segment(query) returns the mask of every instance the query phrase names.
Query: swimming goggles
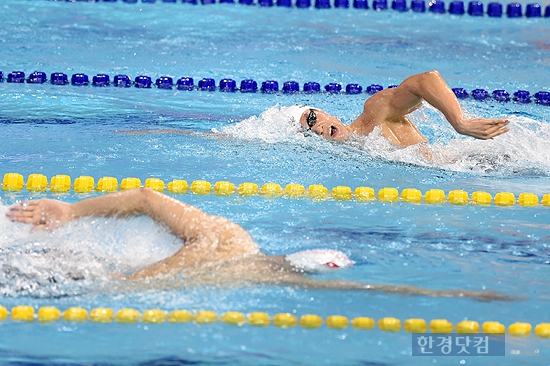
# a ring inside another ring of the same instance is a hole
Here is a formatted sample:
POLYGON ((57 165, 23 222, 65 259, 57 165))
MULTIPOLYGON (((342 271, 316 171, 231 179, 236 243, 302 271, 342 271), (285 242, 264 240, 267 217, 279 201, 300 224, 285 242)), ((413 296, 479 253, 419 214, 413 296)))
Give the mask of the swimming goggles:
POLYGON ((307 117, 307 125, 308 125, 310 129, 317 123, 317 118, 315 113, 313 109, 310 109, 310 111, 307 117))

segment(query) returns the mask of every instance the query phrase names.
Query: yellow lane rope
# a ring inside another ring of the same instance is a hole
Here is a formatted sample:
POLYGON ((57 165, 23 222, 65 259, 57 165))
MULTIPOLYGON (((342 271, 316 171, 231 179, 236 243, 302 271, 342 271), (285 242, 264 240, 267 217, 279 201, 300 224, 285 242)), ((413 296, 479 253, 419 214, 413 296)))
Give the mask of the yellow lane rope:
MULTIPOLYGON (((212 193, 221 196, 254 196, 258 195, 271 198, 283 197, 296 198, 310 198, 318 200, 332 199, 346 201, 354 200, 360 202, 364 202, 376 200, 384 202, 400 202, 438 204, 449 203, 455 205, 464 205, 468 204, 506 206, 518 205, 528 207, 543 205, 550 206, 550 193, 543 195, 541 199, 535 194, 527 192, 520 193, 517 197, 513 192, 500 192, 492 196, 489 192, 477 191, 470 194, 463 190, 452 190, 447 193, 440 189, 431 189, 423 193, 415 188, 405 188, 400 193, 396 188, 390 187, 380 188, 377 193, 373 188, 364 186, 356 187, 354 191, 350 186, 336 186, 330 190, 321 184, 313 184, 307 188, 300 184, 291 183, 283 187, 276 183, 266 183, 261 186, 252 182, 245 182, 238 185, 228 181, 218 181, 213 184, 205 180, 195 180, 189 185, 186 180, 175 179, 167 184, 159 178, 147 178, 144 186, 163 193, 166 189, 171 194, 183 194, 190 192, 196 195, 208 195, 212 193)), ((119 186, 118 178, 106 176, 100 178, 96 186, 94 177, 86 176, 80 176, 75 179, 73 185, 70 175, 54 175, 49 182, 46 176, 42 174, 30 174, 25 182, 23 176, 18 173, 6 173, 1 185, 3 191, 17 192, 25 189, 30 192, 68 193, 72 188, 75 193, 90 193, 95 192, 108 193, 142 187, 141 179, 133 177, 123 178, 119 186)))
MULTIPOLYGON (((142 313, 132 308, 124 308, 115 312, 112 308, 95 308, 89 311, 81 307, 72 307, 62 312, 55 307, 47 306, 39 308, 37 312, 32 306, 21 305, 13 307, 10 312, 4 307, 0 305, 0 321, 6 321, 10 315, 11 320, 18 322, 33 322, 37 320, 41 323, 48 323, 58 321, 81 322, 91 321, 98 323, 165 323, 190 323, 203 324, 221 322, 232 325, 242 326, 247 324, 253 326, 266 327, 272 324, 277 327, 288 328, 299 326, 303 328, 318 328, 323 325, 335 329, 344 329, 350 326, 355 329, 364 330, 372 330, 377 326, 380 330, 390 332, 400 332, 403 328, 406 332, 417 333, 444 333, 477 334, 481 331, 484 334, 502 335, 507 334, 518 337, 526 337, 531 335, 533 328, 530 323, 522 322, 515 322, 508 326, 496 321, 487 321, 480 325, 477 321, 467 320, 454 324, 445 319, 433 319, 429 321, 419 318, 410 318, 403 321, 393 317, 385 317, 377 320, 369 317, 355 317, 350 320, 346 317, 341 315, 332 315, 325 318, 315 314, 304 314, 299 317, 289 313, 279 313, 272 316, 263 312, 252 312, 247 315, 241 312, 231 311, 219 315, 215 312, 207 310, 199 311, 194 313, 187 310, 174 310, 169 312, 161 309, 152 309, 146 310, 142 313)), ((538 323, 534 329, 534 335, 543 338, 550 338, 550 323, 538 323)))

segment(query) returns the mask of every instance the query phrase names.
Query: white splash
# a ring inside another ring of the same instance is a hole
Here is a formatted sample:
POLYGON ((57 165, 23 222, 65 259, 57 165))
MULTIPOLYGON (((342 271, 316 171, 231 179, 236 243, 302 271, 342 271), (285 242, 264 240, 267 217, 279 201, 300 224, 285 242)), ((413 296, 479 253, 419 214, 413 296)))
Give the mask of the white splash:
POLYGON ((303 134, 297 133, 303 129, 299 123, 292 120, 285 112, 288 107, 281 107, 277 105, 266 110, 258 116, 253 116, 233 125, 223 127, 219 130, 213 129, 213 132, 232 136, 239 139, 256 140, 261 140, 267 143, 276 143, 284 141, 293 140, 304 138, 303 134))
POLYGON ((440 151, 440 158, 436 161, 441 167, 457 171, 476 171, 486 173, 497 172, 509 174, 534 175, 550 175, 550 125, 526 117, 510 116, 510 131, 491 140, 477 140, 470 138, 458 137, 452 140, 446 145, 434 144, 434 148, 440 151))
POLYGON ((85 219, 69 223, 51 232, 41 231, 30 232, 31 225, 10 222, 5 216, 9 206, 0 205, 0 294, 7 296, 30 296, 35 297, 72 295, 86 292, 93 283, 109 281, 123 273, 147 266, 171 255, 181 247, 181 242, 147 217, 140 217, 128 219, 85 219))

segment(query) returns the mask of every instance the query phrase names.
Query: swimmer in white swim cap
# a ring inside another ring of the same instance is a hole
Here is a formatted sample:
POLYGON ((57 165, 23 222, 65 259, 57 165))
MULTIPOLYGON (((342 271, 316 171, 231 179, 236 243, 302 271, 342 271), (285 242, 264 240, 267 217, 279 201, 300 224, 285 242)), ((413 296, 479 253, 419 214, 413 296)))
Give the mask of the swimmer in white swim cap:
POLYGON ((483 301, 498 300, 510 300, 512 297, 488 291, 476 292, 457 290, 433 290, 410 286, 369 284, 371 283, 337 280, 319 280, 303 274, 310 272, 322 272, 351 267, 353 263, 344 253, 331 250, 317 250, 298 252, 285 257, 267 255, 261 252, 249 234, 240 226, 222 217, 207 214, 195 207, 148 188, 140 188, 87 199, 71 204, 49 199, 29 200, 12 206, 6 215, 11 221, 25 223, 33 225, 33 230, 42 229, 51 230, 70 221, 85 217, 126 217, 134 215, 146 215, 170 230, 172 234, 181 240, 182 246, 175 254, 150 266, 135 272, 125 278, 132 279, 160 276, 176 276, 181 273, 195 285, 206 285, 229 286, 259 284, 291 285, 304 288, 317 288, 366 291, 382 291, 392 293, 441 297, 469 297, 483 301))
POLYGON ((288 108, 285 112, 292 119, 313 132, 330 140, 339 141, 347 139, 350 134, 368 135, 379 125, 381 129, 381 134, 394 144, 405 147, 428 141, 409 119, 407 115, 419 108, 424 100, 441 111, 447 120, 458 133, 480 139, 491 139, 510 130, 506 127, 509 123, 507 118, 495 119, 475 118, 469 119, 464 116, 459 103, 454 93, 436 70, 414 75, 404 80, 398 87, 386 89, 378 92, 365 101, 362 113, 348 126, 344 125, 339 119, 322 110, 314 107, 297 105, 288 108))
POLYGON ((325 273, 354 266, 353 265, 353 261, 345 254, 335 250, 318 249, 314 250, 308 250, 302 251, 285 256, 284 259, 290 263, 296 270, 308 273, 325 273))
MULTIPOLYGON (((368 135, 378 126, 382 135, 396 145, 405 147, 428 142, 426 138, 409 119, 408 115, 419 108, 424 101, 441 111, 453 128, 460 134, 486 140, 493 138, 509 131, 509 120, 505 118, 492 119, 478 118, 466 118, 454 93, 441 76, 438 71, 433 70, 408 77, 397 88, 390 88, 380 91, 373 95, 364 102, 362 113, 349 125, 345 125, 336 117, 322 110, 312 106, 298 105, 287 107, 284 111, 290 120, 300 124, 305 128, 327 139, 334 141, 341 141, 347 139, 351 134, 368 135)), ((166 129, 146 130, 118 131, 120 133, 143 134, 160 133, 178 133, 189 134, 194 132, 184 130, 166 129)))

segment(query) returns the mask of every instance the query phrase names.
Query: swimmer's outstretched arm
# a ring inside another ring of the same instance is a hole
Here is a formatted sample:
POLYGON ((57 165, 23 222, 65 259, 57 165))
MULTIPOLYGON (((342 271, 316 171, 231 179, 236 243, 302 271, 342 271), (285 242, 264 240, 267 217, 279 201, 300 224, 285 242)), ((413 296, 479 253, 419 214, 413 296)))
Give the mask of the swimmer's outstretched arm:
POLYGON ((492 119, 478 118, 468 119, 464 116, 459 103, 454 93, 441 76, 437 70, 414 75, 403 81, 397 88, 384 90, 375 94, 365 102, 363 115, 363 123, 368 124, 373 127, 384 122, 399 122, 408 114, 419 108, 424 100, 442 112, 447 120, 458 133, 480 139, 490 139, 509 131, 507 119, 492 119))
POLYGON ((444 297, 471 298, 481 301, 509 301, 518 300, 518 298, 500 293, 490 291, 478 292, 459 290, 434 290, 412 286, 398 285, 389 285, 371 284, 353 281, 339 280, 320 281, 313 278, 307 277, 297 274, 292 274, 280 279, 280 283, 295 285, 302 288, 319 289, 347 290, 368 291, 376 291, 395 294, 424 296, 435 297, 444 297))

